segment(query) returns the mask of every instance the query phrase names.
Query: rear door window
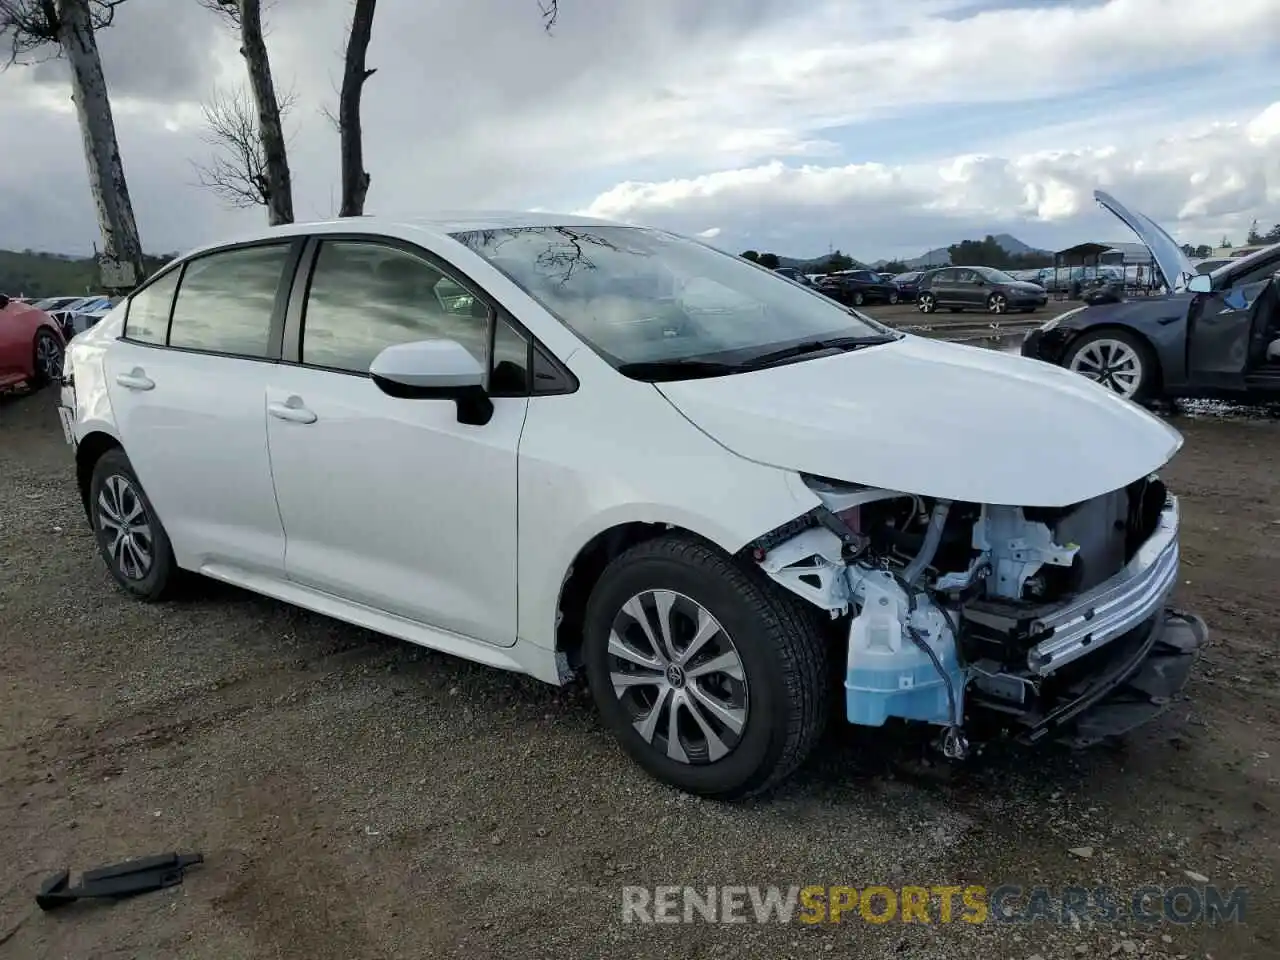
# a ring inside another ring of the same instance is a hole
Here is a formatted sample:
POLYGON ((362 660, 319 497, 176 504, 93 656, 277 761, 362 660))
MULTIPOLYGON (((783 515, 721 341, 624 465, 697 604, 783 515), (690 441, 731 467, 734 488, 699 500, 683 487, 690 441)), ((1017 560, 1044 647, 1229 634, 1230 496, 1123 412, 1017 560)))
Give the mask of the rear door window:
POLYGON ((172 347, 250 358, 267 358, 270 353, 270 334, 276 299, 290 248, 288 242, 232 249, 202 256, 186 263, 173 312, 168 343, 172 347))

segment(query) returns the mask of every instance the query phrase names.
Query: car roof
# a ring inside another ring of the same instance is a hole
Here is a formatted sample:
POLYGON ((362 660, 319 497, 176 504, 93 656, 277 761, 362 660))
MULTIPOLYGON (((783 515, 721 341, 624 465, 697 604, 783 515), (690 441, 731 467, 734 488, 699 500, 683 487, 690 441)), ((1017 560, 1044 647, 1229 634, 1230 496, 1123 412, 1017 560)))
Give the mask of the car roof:
POLYGON ((200 246, 185 253, 178 259, 240 243, 247 243, 279 237, 329 233, 352 233, 408 237, 416 233, 424 233, 439 241, 452 239, 451 235, 460 232, 538 227, 637 226, 598 218, 541 211, 437 211, 413 216, 378 216, 374 215, 295 223, 249 231, 200 246))

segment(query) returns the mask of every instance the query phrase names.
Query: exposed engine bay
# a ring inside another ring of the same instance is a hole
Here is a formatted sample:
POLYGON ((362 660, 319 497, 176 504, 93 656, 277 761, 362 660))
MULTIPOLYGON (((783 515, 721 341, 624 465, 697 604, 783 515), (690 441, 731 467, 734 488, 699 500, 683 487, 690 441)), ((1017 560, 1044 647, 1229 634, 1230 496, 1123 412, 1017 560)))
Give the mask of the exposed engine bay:
POLYGON ((1201 620, 1165 607, 1178 570, 1178 505, 1157 477, 1151 476, 1084 502, 1057 508, 961 503, 811 477, 804 479, 824 505, 750 545, 751 559, 780 585, 828 612, 837 631, 847 639, 846 714, 851 723, 880 726, 890 718, 930 722, 943 728, 942 747, 947 756, 962 757, 969 751, 967 727, 978 715, 1001 720, 1031 742, 1053 732, 1081 745, 1130 729, 1162 711, 1183 686, 1206 633, 1201 620))

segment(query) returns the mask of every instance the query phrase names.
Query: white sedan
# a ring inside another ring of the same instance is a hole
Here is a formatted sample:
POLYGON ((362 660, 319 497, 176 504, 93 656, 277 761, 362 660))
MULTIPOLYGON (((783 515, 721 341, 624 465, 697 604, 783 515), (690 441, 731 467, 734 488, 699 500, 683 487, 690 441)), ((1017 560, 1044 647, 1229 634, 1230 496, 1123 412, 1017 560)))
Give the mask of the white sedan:
POLYGON ((111 575, 138 599, 159 600, 183 572, 195 572, 425 646, 562 685, 584 671, 604 722, 644 769, 681 789, 729 799, 763 791, 793 771, 815 744, 834 703, 849 722, 877 726, 893 718, 934 724, 947 755, 963 756, 982 716, 1024 738, 1100 739, 1155 715, 1183 685, 1205 629, 1197 618, 1166 608, 1178 565, 1178 506, 1154 474, 1182 444, 1164 422, 1076 374, 1035 361, 902 335, 758 266, 678 235, 580 218, 522 214, 402 222, 368 218, 279 228, 194 251, 168 265, 69 346, 59 407, 88 517, 111 575))

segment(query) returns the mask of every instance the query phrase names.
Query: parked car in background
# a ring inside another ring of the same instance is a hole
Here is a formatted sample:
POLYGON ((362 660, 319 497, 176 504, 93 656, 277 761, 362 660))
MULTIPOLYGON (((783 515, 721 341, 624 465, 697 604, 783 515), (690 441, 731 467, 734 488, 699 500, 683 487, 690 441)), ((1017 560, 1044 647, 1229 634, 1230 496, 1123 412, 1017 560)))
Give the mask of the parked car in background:
POLYGON ((40 299, 35 301, 32 305, 41 310, 47 313, 52 313, 85 299, 83 295, 79 296, 57 296, 40 299))
POLYGON ((841 271, 829 274, 819 280, 818 285, 819 290, 836 300, 847 305, 860 306, 867 303, 882 303, 895 304, 899 302, 899 292, 897 286, 883 279, 875 271, 863 270, 841 271))
POLYGON ((832 707, 853 723, 881 727, 889 717, 932 723, 948 756, 966 755, 968 719, 983 713, 1028 742, 1122 732, 1159 713, 1186 683, 1204 624, 1164 606, 1177 578, 1178 506, 1154 475, 1180 448, 1181 436, 1154 416, 1065 371, 1012 356, 906 335, 689 238, 591 219, 526 213, 404 222, 371 217, 279 227, 175 259, 69 347, 58 413, 74 454, 74 474, 103 561, 122 589, 142 600, 159 600, 186 569, 413 642, 560 685, 584 672, 604 724, 646 771, 684 790, 730 799, 761 791, 785 778, 818 743, 832 707))
POLYGON ((59 377, 62 369, 65 341, 56 323, 43 311, 31 305, 12 300, 0 294, 0 388, 8 388, 25 382, 34 387, 39 387, 59 377))
POLYGON ((792 267, 779 267, 774 269, 774 272, 806 287, 814 287, 817 285, 807 275, 792 267))
POLYGON ((1280 396, 1280 244, 1265 248, 1243 258, 1232 259, 1209 274, 1200 274, 1171 236, 1148 217, 1126 208, 1109 195, 1098 190, 1094 199, 1128 225, 1151 250, 1163 276, 1171 279, 1172 292, 1162 296, 1142 297, 1075 309, 1051 319, 1024 339, 1022 355, 1065 366, 1126 398, 1140 401, 1166 397, 1207 397, 1236 400, 1272 400, 1280 396))
POLYGON ((114 304, 111 298, 103 296, 88 296, 71 302, 47 311, 58 324, 67 340, 87 327, 91 316, 101 316, 114 304))
POLYGON ((1013 311, 1031 312, 1046 305, 1048 298, 1047 291, 1039 285, 1015 279, 1005 272, 987 267, 949 267, 930 272, 919 283, 916 301, 920 312, 930 314, 943 307, 955 313, 965 310, 980 310, 993 314, 1003 314, 1013 311))
POLYGON ((919 282, 925 271, 909 271, 894 276, 890 281, 897 287, 900 302, 914 302, 917 295, 919 282))

